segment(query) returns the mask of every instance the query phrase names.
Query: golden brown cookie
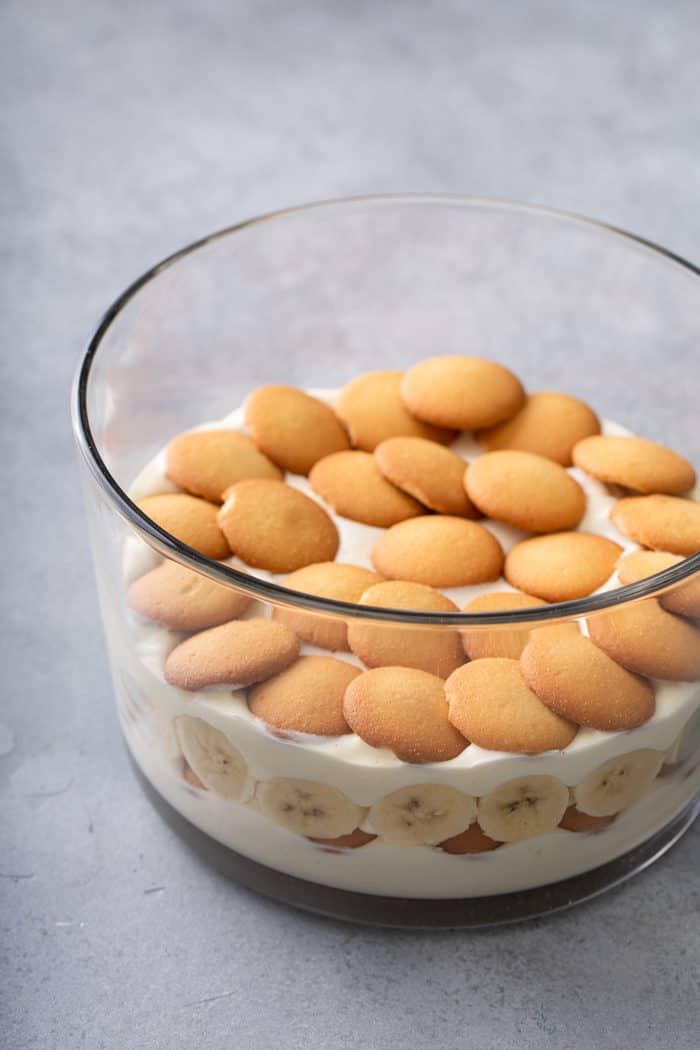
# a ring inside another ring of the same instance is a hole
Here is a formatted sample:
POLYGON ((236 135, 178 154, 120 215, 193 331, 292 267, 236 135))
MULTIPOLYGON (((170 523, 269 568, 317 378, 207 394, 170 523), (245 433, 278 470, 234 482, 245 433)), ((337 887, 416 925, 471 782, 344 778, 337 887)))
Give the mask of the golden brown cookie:
POLYGON ((463 459, 438 443, 417 437, 395 437, 384 441, 375 449, 374 459, 382 475, 390 482, 434 511, 450 515, 473 518, 480 515, 467 496, 463 483, 466 465, 463 459))
POLYGON ((517 660, 502 658, 483 658, 463 665, 450 676, 445 684, 445 692, 449 706, 449 720, 466 739, 487 750, 527 754, 536 754, 551 750, 563 750, 574 739, 578 727, 549 709, 528 686, 524 680, 517 660))
MULTIPOLYGON (((622 585, 633 584, 680 563, 684 560, 681 556, 659 551, 633 551, 620 559, 617 566, 618 577, 622 585)), ((658 600, 665 610, 689 617, 700 617, 700 576, 694 576, 689 582, 678 585, 672 590, 665 592, 658 600)))
POLYGON ((534 453, 545 457, 566 467, 572 465, 572 450, 577 441, 600 432, 600 421, 588 405, 574 397, 564 394, 546 391, 540 391, 529 395, 519 412, 510 420, 479 432, 478 440, 487 450, 514 449, 534 453))
POLYGON ((407 371, 401 383, 401 396, 409 411, 418 418, 437 426, 469 430, 489 427, 513 417, 521 408, 525 400, 525 394, 521 383, 513 373, 497 363, 479 358, 460 355, 449 355, 427 359, 417 364, 407 371))
POLYGON ((318 561, 333 560, 338 548, 339 536, 333 521, 321 506, 303 493, 280 481, 264 479, 250 479, 238 483, 227 491, 226 499, 218 514, 219 525, 234 553, 249 565, 276 573, 287 573, 318 561))
POLYGON ((341 423, 331 408, 318 399, 294 387, 278 385, 258 387, 247 399, 245 405, 245 420, 253 435, 256 445, 279 466, 296 474, 307 474, 316 461, 334 452, 349 448, 349 440, 341 423))
POLYGON ((414 436, 448 445, 454 438, 455 431, 432 426, 419 420, 406 409, 400 394, 400 389, 403 373, 398 371, 378 371, 362 375, 349 382, 342 390, 336 406, 337 413, 347 427, 353 446, 371 452, 384 440, 397 436, 414 436))
POLYGON ((655 707, 654 694, 651 684, 621 667, 595 644, 578 631, 563 631, 557 626, 534 629, 520 659, 520 667, 525 681, 541 700, 558 715, 580 725, 606 731, 620 731, 634 728, 644 723, 653 715, 655 707))
POLYGON ((588 627, 592 640, 613 659, 630 670, 655 678, 682 681, 693 681, 700 678, 700 630, 687 621, 663 609, 655 599, 647 599, 590 617, 588 627))
POLYGON ((609 816, 592 816, 578 809, 575 805, 571 805, 567 809, 560 822, 559 827, 572 832, 594 832, 599 831, 611 824, 615 819, 615 815, 609 816))
POLYGON ((686 556, 692 555, 700 551, 700 503, 689 499, 656 494, 648 496, 623 498, 611 509, 610 518, 621 532, 643 546, 686 556))
POLYGON ((506 558, 504 574, 509 583, 523 591, 541 598, 548 602, 560 602, 583 597, 592 593, 610 578, 623 548, 602 536, 582 532, 562 532, 524 540, 511 549, 506 558))
POLYGON ((464 484, 471 501, 486 515, 525 531, 548 533, 560 532, 575 528, 583 517, 586 507, 586 498, 582 488, 563 467, 549 459, 529 452, 513 450, 501 450, 486 453, 471 463, 464 476, 464 484))
POLYGON ((343 708, 345 719, 354 731, 370 746, 391 749, 401 761, 413 763, 440 762, 454 758, 463 751, 467 743, 448 721, 448 708, 442 679, 420 670, 403 667, 383 667, 365 672, 351 682, 346 691, 343 708))
POLYGON ((341 516, 373 526, 388 527, 406 519, 425 513, 425 508, 414 499, 389 482, 380 472, 371 453, 355 450, 335 453, 325 457, 316 463, 309 474, 309 482, 316 493, 329 504, 341 516))
POLYGON ((343 716, 343 697, 348 684, 362 672, 353 665, 330 656, 302 656, 286 669, 251 689, 247 698, 249 708, 254 715, 272 726, 288 731, 326 736, 338 736, 351 732, 343 716))
POLYGON ((251 440, 236 431, 228 429, 215 429, 189 432, 178 435, 167 445, 167 476, 184 490, 213 502, 221 502, 226 489, 237 482, 249 478, 264 477, 282 480, 283 472, 257 448, 251 440))
POLYGON ((216 582, 172 561, 165 560, 156 568, 135 580, 128 588, 127 601, 129 607, 142 616, 175 631, 189 632, 220 625, 241 616, 251 603, 252 598, 244 593, 216 582))
POLYGON ((369 833, 357 828, 353 832, 333 838, 317 838, 312 836, 308 836, 309 840, 326 848, 326 852, 334 853, 347 849, 353 849, 360 848, 375 840, 378 836, 369 833))
POLYGON ((278 673, 294 661, 299 653, 299 640, 285 625, 262 619, 250 619, 233 621, 191 636, 174 648, 165 661, 165 679, 171 684, 190 691, 196 691, 213 684, 249 685, 278 673))
POLYGON ((208 501, 183 493, 164 493, 143 498, 138 504, 139 508, 158 525, 177 539, 210 558, 220 560, 230 556, 229 545, 217 522, 218 507, 208 501))
MULTIPOLYGON (((396 665, 417 668, 445 679, 465 660, 458 632, 443 625, 436 628, 426 627, 402 627, 380 622, 358 620, 348 624, 348 642, 353 652, 370 668, 396 665)), ((403 581, 383 581, 370 586, 361 596, 359 604, 379 607, 442 613, 457 612, 457 606, 443 594, 425 585, 403 581)))
POLYGON ((408 580, 434 587, 452 587, 480 583, 498 579, 503 565, 503 551, 494 536, 481 525, 461 518, 441 515, 420 517, 402 522, 388 529, 377 541, 372 552, 372 561, 376 569, 388 578, 408 580))
MULTIPOLYGON (((472 660, 488 657, 503 657, 518 660, 529 636, 529 629, 510 628, 502 623, 491 628, 485 627, 461 630, 463 646, 466 653, 472 660)), ((518 592, 493 591, 475 597, 464 606, 464 611, 470 613, 498 612, 515 609, 545 606, 547 603, 531 595, 518 592)))
MULTIPOLYGON (((289 575, 282 581, 282 585, 290 589, 341 602, 358 602, 363 592, 369 587, 383 579, 379 574, 355 565, 331 562, 323 562, 309 565, 289 575)), ((273 618, 288 625, 303 641, 321 648, 331 650, 349 650, 345 620, 316 613, 301 612, 295 608, 279 606, 273 610, 273 618)))
POLYGON ((491 838, 484 833, 479 824, 475 822, 462 832, 438 843, 437 847, 449 854, 460 855, 490 851, 499 847, 503 844, 491 838))
POLYGON ((685 458, 667 447, 649 440, 632 436, 618 436, 596 435, 581 440, 573 449, 573 460, 578 467, 602 482, 615 484, 644 493, 663 493, 672 495, 687 492, 695 486, 696 476, 693 467, 685 458))

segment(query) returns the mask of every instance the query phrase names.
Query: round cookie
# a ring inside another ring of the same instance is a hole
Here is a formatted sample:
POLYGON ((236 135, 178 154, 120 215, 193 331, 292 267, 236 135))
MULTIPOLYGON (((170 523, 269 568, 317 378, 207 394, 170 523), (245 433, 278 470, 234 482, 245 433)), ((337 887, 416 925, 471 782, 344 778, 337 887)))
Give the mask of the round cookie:
MULTIPOLYGON (((635 583, 680 563, 685 560, 680 556, 665 552, 644 550, 631 552, 619 560, 617 567, 617 574, 621 584, 626 585, 635 583)), ((659 599, 660 605, 668 611, 693 618, 700 617, 700 576, 695 576, 689 582, 677 586, 672 590, 665 592, 659 599)))
POLYGON ((296 474, 307 474, 315 462, 331 453, 349 448, 349 441, 345 430, 333 411, 320 400, 294 387, 279 385, 258 387, 247 399, 245 405, 245 420, 258 447, 278 465, 296 474))
POLYGON ((377 541, 372 552, 372 561, 377 571, 389 578, 422 583, 435 587, 452 587, 487 582, 498 578, 502 569, 504 556, 499 543, 491 533, 481 525, 454 516, 424 516, 402 522, 388 529, 377 541))
POLYGON ((398 371, 378 371, 362 375, 352 380, 342 389, 336 405, 336 411, 347 427, 353 447, 372 452, 382 441, 397 436, 414 436, 448 445, 455 436, 454 431, 433 426, 418 419, 407 411, 400 394, 400 389, 403 373, 398 371))
POLYGON ((401 383, 401 396, 409 411, 418 418, 434 425, 467 430, 486 428, 511 418, 521 409, 525 399, 525 394, 521 383, 513 373, 497 363, 480 358, 460 355, 447 355, 424 360, 407 371, 401 383))
POLYGON ((491 838, 484 833, 478 823, 474 822, 468 829, 439 843, 436 846, 448 854, 459 855, 492 851, 503 844, 491 838))
POLYGON ((571 805, 567 809, 560 822, 559 827, 566 830, 574 832, 593 832, 600 831, 615 820, 615 815, 609 816, 592 816, 578 809, 575 805, 571 805))
POLYGON ((295 660, 299 651, 299 642, 295 634, 284 625, 263 619, 234 620, 191 636, 174 648, 167 657, 164 671, 166 680, 172 685, 194 692, 214 684, 249 685, 279 672, 295 660))
MULTIPOLYGON (((492 628, 461 629, 462 642, 465 652, 470 659, 475 660, 490 657, 502 657, 518 660, 529 637, 529 629, 514 629, 500 623, 492 628)), ((475 597, 464 606, 464 611, 470 613, 497 612, 515 609, 546 606, 546 602, 534 596, 518 592, 506 592, 492 591, 475 597)))
POLYGON ((251 440, 236 431, 228 429, 214 429, 183 433, 174 438, 166 448, 167 476, 182 489, 213 502, 221 502, 226 489, 237 482, 249 478, 264 477, 282 480, 282 471, 257 448, 251 440))
POLYGON ((500 450, 486 453, 471 463, 464 476, 464 486, 472 502, 486 515, 525 531, 548 533, 560 532, 575 528, 582 519, 586 509, 586 498, 582 488, 563 467, 549 459, 528 452, 513 450, 500 450))
MULTIPOLYGON (((331 562, 324 562, 309 565, 291 574, 281 581, 284 587, 316 596, 344 602, 358 602, 363 591, 384 578, 379 574, 355 565, 331 562)), ((349 650, 346 621, 338 618, 299 611, 295 608, 277 607, 273 609, 273 618, 286 624, 305 642, 327 650, 349 650)))
POLYGON ((217 560, 225 559, 231 553, 226 539, 217 522, 218 507, 203 499, 182 493, 164 493, 143 498, 138 504, 139 508, 158 525, 177 539, 208 557, 217 560))
POLYGON ((594 642, 614 660, 630 670, 655 678, 679 681, 692 681, 700 679, 700 630, 687 621, 663 609, 655 599, 645 599, 593 617, 588 620, 589 633, 594 642))
POLYGON ((353 832, 333 838, 320 838, 308 836, 309 840, 321 846, 325 847, 325 852, 334 853, 340 852, 343 850, 360 848, 370 843, 375 840, 377 836, 357 828, 353 832))
POLYGON ((247 697, 248 707, 255 716, 278 729, 323 736, 338 736, 351 732, 343 715, 343 698, 347 685, 362 672, 358 668, 344 661, 328 656, 302 656, 289 667, 250 690, 247 697))
POLYGON ((467 742, 448 722, 448 708, 442 679, 420 670, 403 667, 382 667, 362 674, 351 682, 346 691, 343 708, 345 719, 354 731, 370 746, 391 749, 401 761, 413 763, 440 762, 454 758, 463 751, 467 742))
POLYGON ((417 501, 393 485, 381 474, 371 453, 355 450, 334 453, 325 457, 314 465, 309 475, 309 482, 316 493, 329 504, 341 516, 373 526, 388 527, 406 519, 423 514, 426 510, 417 501))
POLYGON ((605 731, 619 731, 632 729, 644 723, 653 715, 655 707, 654 694, 651 683, 624 669, 578 630, 562 631, 559 625, 533 630, 520 660, 520 668, 525 682, 547 707, 562 717, 583 726, 605 731))
POLYGON ((241 616, 253 601, 250 596, 212 580, 172 561, 165 560, 159 566, 132 582, 127 591, 127 603, 132 610, 145 618, 175 631, 188 632, 220 625, 241 616))
POLYGON ((573 460, 578 467, 602 482, 615 484, 644 493, 661 493, 675 495, 687 492, 696 484, 696 474, 691 464, 683 457, 669 448, 649 440, 633 436, 616 436, 598 435, 585 438, 576 445, 573 451, 573 460))
POLYGON ((323 508, 308 496, 280 481, 264 479, 251 479, 237 483, 227 491, 225 501, 218 514, 219 525, 234 553, 249 565, 276 573, 287 573, 318 561, 333 560, 338 548, 339 538, 335 525, 323 508))
POLYGON ((550 710, 527 685, 521 673, 518 661, 505 658, 484 658, 466 664, 454 672, 445 683, 445 691, 449 706, 449 720, 465 738, 480 747, 490 750, 526 754, 537 754, 551 750, 564 750, 577 734, 577 726, 550 710))
POLYGON ((529 395, 519 412, 510 420, 479 432, 477 437, 481 445, 488 450, 513 449, 534 453, 547 458, 565 467, 571 465, 573 447, 578 441, 600 432, 600 421, 588 405, 573 396, 547 391, 541 391, 529 395))
POLYGON ((591 594, 610 578, 623 548, 602 536, 581 532, 563 532, 526 539, 519 543, 509 551, 505 561, 504 575, 512 586, 551 603, 577 599, 591 594))
POLYGON ((375 449, 374 458, 381 473, 390 482, 434 511, 450 515, 473 518, 478 516, 478 512, 469 499, 464 488, 465 462, 455 453, 435 442, 418 437, 395 437, 384 441, 375 449))
POLYGON ((700 551, 700 503, 689 499, 656 494, 648 496, 622 498, 612 509, 609 517, 621 532, 643 546, 686 556, 690 556, 700 551))
MULTIPOLYGON (((444 679, 465 661, 458 632, 443 626, 437 628, 423 627, 401 627, 386 623, 357 620, 348 624, 348 642, 352 651, 370 668, 398 665, 420 669, 444 679)), ((427 586, 411 582, 390 580, 376 583, 365 590, 360 599, 360 605, 443 613, 458 612, 457 606, 443 594, 427 586)))

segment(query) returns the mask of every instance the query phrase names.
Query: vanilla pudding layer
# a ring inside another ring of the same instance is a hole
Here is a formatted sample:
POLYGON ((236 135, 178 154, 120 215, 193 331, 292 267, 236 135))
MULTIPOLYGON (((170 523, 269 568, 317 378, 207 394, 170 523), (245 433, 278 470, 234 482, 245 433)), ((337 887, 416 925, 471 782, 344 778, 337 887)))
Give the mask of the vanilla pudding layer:
MULTIPOLYGON (((290 874, 338 887, 371 893, 423 897, 479 896, 543 885, 595 867, 633 848, 683 809, 700 787, 698 773, 691 768, 700 742, 697 731, 682 733, 700 704, 699 684, 655 682, 656 710, 649 722, 628 732, 608 733, 582 727, 566 750, 529 756, 488 751, 471 744, 450 762, 409 765, 387 750, 374 748, 352 733, 332 738, 277 732, 249 712, 244 689, 220 685, 193 694, 168 684, 162 675, 166 655, 183 637, 127 613, 110 617, 107 628, 124 729, 134 757, 161 794, 198 827, 229 847, 290 874), (609 758, 646 748, 665 754, 679 744, 683 762, 672 776, 660 776, 645 797, 617 816, 611 825, 592 834, 558 830, 486 853, 451 856, 429 847, 407 849, 376 840, 361 848, 332 854, 256 812, 255 784, 274 778, 297 778, 331 785, 360 806, 369 806, 397 789, 418 784, 446 784, 469 796, 484 797, 511 779, 546 774, 573 788, 609 758), (184 714, 200 718, 225 734, 243 756, 250 777, 249 802, 232 802, 193 788, 183 780, 183 760, 173 727, 175 719, 184 714)), ((382 530, 339 517, 311 491, 306 478, 287 474, 286 481, 325 506, 341 534, 337 561, 372 568, 369 553, 382 530)), ((587 511, 579 529, 608 537, 627 550, 638 548, 608 520, 614 500, 603 485, 573 467, 569 471, 587 492, 587 511)), ((177 488, 165 476, 165 455, 162 451, 144 468, 129 491, 133 500, 177 488)), ((157 564, 160 558, 134 536, 125 544, 123 570, 126 584, 157 564)), ((488 584, 443 590, 458 606, 486 590, 513 590, 503 579, 488 584)), ((506 551, 526 535, 497 522, 484 521, 506 551)), ((468 435, 461 435, 451 447, 468 462, 483 451, 468 435)), ((221 420, 196 429, 234 428, 245 431, 240 409, 221 420)), ((270 610, 256 601, 245 617, 268 615, 270 610)), ((616 424, 604 423, 604 434, 628 434, 616 424)), ((362 666, 353 653, 339 652, 338 658, 362 666)), ((245 567, 264 579, 280 580, 270 574, 245 567)), ((302 654, 327 652, 304 644, 302 654)), ((334 395, 311 390, 330 404, 334 395)), ((600 590, 618 585, 614 575, 600 590)))

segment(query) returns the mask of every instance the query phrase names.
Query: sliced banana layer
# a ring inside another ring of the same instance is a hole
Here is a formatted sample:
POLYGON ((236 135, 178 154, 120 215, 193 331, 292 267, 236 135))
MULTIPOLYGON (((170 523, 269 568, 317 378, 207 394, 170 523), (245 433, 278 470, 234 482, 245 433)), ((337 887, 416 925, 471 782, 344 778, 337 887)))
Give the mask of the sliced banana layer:
POLYGON ((203 720, 192 716, 185 715, 175 718, 175 730, 184 758, 204 786, 224 798, 235 801, 241 800, 246 792, 248 777, 247 766, 243 757, 224 734, 203 720))
POLYGON ((609 816, 617 813, 631 805, 644 795, 658 774, 664 760, 664 752, 644 749, 618 756, 604 763, 590 774, 582 783, 575 787, 574 794, 576 805, 582 811, 593 816, 609 816))
POLYGON ((257 783, 256 799, 262 813, 283 827, 300 835, 317 838, 334 838, 352 833, 363 820, 366 810, 358 806, 336 789, 328 785, 301 779, 275 778, 257 783))
POLYGON ((558 778, 545 775, 536 775, 509 781, 494 792, 480 799, 478 809, 478 822, 485 834, 499 842, 516 842, 554 830, 559 823, 569 803, 569 790, 558 778))
POLYGON ((474 820, 476 813, 476 803, 474 799, 446 785, 434 784, 418 784, 397 790, 373 805, 370 810, 368 819, 372 828, 387 842, 403 846, 433 845, 464 831, 474 820))

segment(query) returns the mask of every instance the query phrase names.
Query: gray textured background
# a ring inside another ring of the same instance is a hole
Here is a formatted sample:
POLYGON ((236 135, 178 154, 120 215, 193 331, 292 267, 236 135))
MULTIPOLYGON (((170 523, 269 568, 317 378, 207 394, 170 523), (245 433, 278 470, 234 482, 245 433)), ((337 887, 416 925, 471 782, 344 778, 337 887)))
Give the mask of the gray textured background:
POLYGON ((0 729, 1 1044, 8 1047, 293 1050, 304 1047, 456 1047, 537 1048, 697 1047, 699 827, 666 859, 630 885, 572 913, 497 932, 415 934, 372 931, 296 914, 228 884, 194 860, 155 815, 135 784, 118 737, 87 549, 67 409, 69 383, 81 349, 103 307, 144 267, 200 234, 262 211, 314 198, 405 189, 507 196, 579 210, 638 231, 697 261, 700 257, 700 111, 697 105, 700 17, 696 0, 568 3, 282 2, 5 0, 0 6, 2 295, 2 412, 4 484, 1 664, 6 683, 0 729))

